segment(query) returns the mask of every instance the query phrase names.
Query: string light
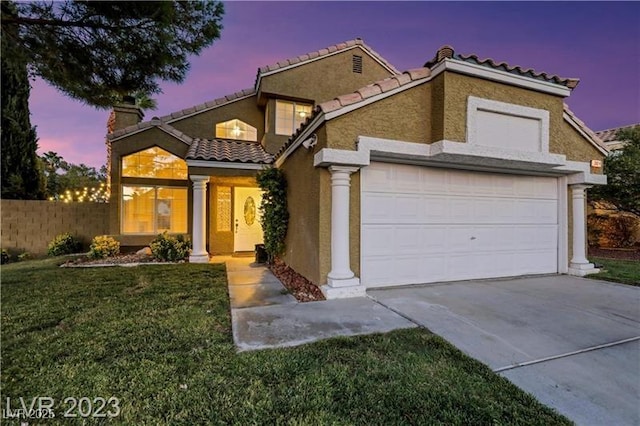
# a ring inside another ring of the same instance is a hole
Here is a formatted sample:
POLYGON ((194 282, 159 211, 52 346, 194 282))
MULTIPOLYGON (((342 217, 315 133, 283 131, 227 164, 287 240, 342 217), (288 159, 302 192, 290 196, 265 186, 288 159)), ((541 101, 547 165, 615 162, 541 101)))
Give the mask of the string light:
POLYGON ((101 203, 108 202, 110 195, 109 187, 102 182, 99 187, 85 187, 81 190, 66 190, 62 193, 48 198, 51 201, 60 201, 65 203, 78 202, 94 202, 101 203))

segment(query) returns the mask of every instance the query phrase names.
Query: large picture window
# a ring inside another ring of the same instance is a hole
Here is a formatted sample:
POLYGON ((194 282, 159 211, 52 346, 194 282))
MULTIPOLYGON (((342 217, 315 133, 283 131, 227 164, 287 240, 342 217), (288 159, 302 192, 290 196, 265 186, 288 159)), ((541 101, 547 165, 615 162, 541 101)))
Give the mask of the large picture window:
POLYGON ((163 149, 158 147, 153 147, 122 157, 122 177, 138 177, 162 179, 187 179, 187 165, 185 161, 163 149))
POLYGON ((216 129, 215 133, 217 138, 223 138, 257 142, 257 129, 254 127, 238 119, 234 119, 228 121, 216 124, 216 129))
POLYGON ((166 231, 170 233, 187 233, 187 188, 152 186, 136 186, 122 185, 122 234, 157 234, 166 231))
POLYGON ((310 104, 287 101, 280 100, 276 100, 276 134, 283 135, 292 135, 311 114, 312 110, 312 105, 310 104))

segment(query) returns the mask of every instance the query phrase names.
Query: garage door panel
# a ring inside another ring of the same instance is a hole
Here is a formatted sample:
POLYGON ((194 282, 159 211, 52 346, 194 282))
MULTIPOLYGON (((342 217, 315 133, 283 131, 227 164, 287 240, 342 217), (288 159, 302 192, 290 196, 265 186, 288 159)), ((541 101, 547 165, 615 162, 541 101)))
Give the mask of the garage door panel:
POLYGON ((378 226, 368 225, 370 226, 363 226, 361 238, 363 248, 366 247, 365 256, 381 256, 386 255, 389 251, 393 249, 393 243, 395 239, 395 227, 390 225, 378 226))
POLYGON ((363 193, 361 198, 362 208, 361 207, 362 222, 366 224, 371 223, 393 223, 395 219, 393 215, 395 202, 394 201, 395 196, 393 194, 375 193, 363 193))
POLYGON ((361 279, 366 286, 382 286, 557 272, 558 217, 557 182, 556 178, 505 175, 392 164, 373 163, 362 170, 361 279), (381 182, 386 178, 393 182, 381 182))

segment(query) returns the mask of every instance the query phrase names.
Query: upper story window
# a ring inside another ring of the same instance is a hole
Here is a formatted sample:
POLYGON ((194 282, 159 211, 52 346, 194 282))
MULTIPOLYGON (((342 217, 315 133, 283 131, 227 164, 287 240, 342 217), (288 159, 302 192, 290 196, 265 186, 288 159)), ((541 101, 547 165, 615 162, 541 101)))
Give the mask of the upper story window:
POLYGON ((217 138, 223 138, 257 142, 257 129, 254 127, 238 119, 233 119, 228 121, 216 124, 216 129, 215 133, 217 138))
POLYGON ((187 165, 185 161, 163 149, 156 146, 122 157, 122 177, 138 177, 164 179, 187 179, 188 171, 187 165))
POLYGON ((281 135, 292 135, 311 114, 312 110, 312 105, 310 104, 280 100, 276 100, 276 134, 281 135))

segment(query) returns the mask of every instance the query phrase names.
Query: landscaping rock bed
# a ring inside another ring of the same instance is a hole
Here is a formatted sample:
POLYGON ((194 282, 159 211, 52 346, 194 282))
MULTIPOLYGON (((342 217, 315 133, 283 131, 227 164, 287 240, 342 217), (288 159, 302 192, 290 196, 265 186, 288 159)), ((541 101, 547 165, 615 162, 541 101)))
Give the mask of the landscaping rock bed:
POLYGON ((326 300, 320 289, 315 285, 289 267, 281 259, 277 259, 269 265, 270 268, 273 273, 283 284, 299 302, 304 302, 319 301, 326 300))

